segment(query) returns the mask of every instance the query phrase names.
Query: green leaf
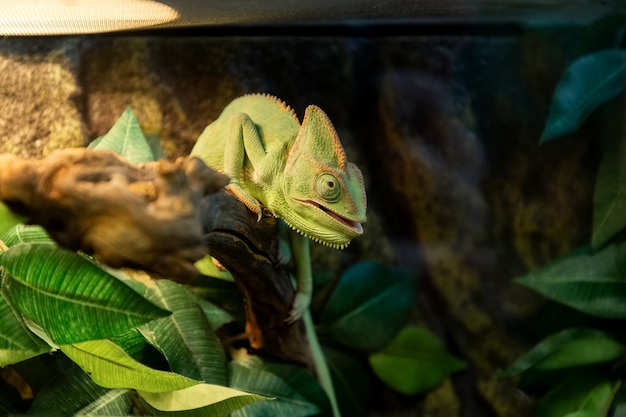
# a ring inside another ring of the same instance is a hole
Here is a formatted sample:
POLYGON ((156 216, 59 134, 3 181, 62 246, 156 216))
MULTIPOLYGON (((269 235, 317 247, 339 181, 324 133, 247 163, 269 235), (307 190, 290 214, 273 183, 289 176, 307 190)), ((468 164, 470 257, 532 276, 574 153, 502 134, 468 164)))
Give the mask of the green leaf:
POLYGON ((197 302, 202 310, 212 329, 218 329, 225 324, 233 322, 234 320, 233 316, 225 310, 219 306, 215 304, 198 298, 197 302))
POLYGON ((0 297, 0 367, 19 362, 52 350, 49 346, 29 331, 22 318, 15 314, 14 310, 4 297, 0 297))
POLYGON ((580 328, 571 328, 547 337, 528 352, 517 360, 508 368, 499 374, 504 377, 521 373, 531 368, 542 370, 550 370, 597 363, 607 362, 618 359, 626 354, 626 347, 616 341, 608 334, 599 330, 580 328))
POLYGON ((412 326, 406 328, 383 350, 377 353, 371 354, 369 359, 373 370, 380 379, 398 392, 408 395, 413 395, 425 392, 438 386, 450 375, 465 368, 465 364, 450 354, 436 337, 424 328, 412 326))
POLYGON ((147 392, 160 393, 183 389, 201 383, 175 373, 157 370, 148 367, 135 360, 119 346, 109 340, 94 340, 75 344, 61 345, 60 349, 89 375, 95 383, 106 388, 131 388, 147 392))
POLYGON ((202 274, 209 277, 220 279, 227 281, 234 282, 234 279, 230 273, 226 270, 219 269, 215 264, 212 257, 209 254, 195 263, 194 265, 198 270, 202 274))
POLYGON ((138 120, 131 109, 127 108, 108 133, 92 142, 89 146, 90 149, 99 150, 109 150, 117 153, 126 158, 129 162, 134 163, 150 162, 156 160, 151 147, 146 138, 141 130, 138 120))
POLYGON ((594 249, 598 249, 626 227, 626 218, 623 214, 626 210, 626 141, 619 135, 605 152, 598 171, 594 194, 593 221, 592 238, 591 242, 594 249))
POLYGON ((44 243, 54 243, 43 227, 19 224, 12 228, 3 235, 1 239, 8 247, 11 247, 21 243, 33 243, 37 242, 44 243))
POLYGON ((321 315, 322 330, 328 333, 338 342, 351 347, 362 349, 376 349, 388 344, 404 325, 413 306, 413 286, 416 275, 411 271, 399 268, 386 266, 375 262, 363 262, 353 266, 344 273, 337 287, 331 296, 321 315))
POLYGON ((622 358, 626 352, 625 346, 608 337, 603 337, 597 338, 593 337, 584 339, 576 340, 570 342, 552 355, 536 365, 536 368, 542 370, 551 370, 613 361, 622 358))
POLYGON ((226 356, 220 341, 215 334, 201 308, 195 300, 195 296, 184 287, 173 282, 165 280, 158 280, 148 293, 148 299, 163 308, 174 312, 170 316, 151 322, 139 329, 149 341, 162 352, 167 359, 173 371, 193 379, 200 380, 211 384, 228 385, 228 368, 226 356))
POLYGON ((199 384, 188 388, 170 392, 160 393, 154 393, 138 391, 142 398, 154 414, 158 416, 190 417, 225 416, 245 406, 258 402, 271 399, 260 395, 252 394, 228 387, 206 384, 199 384))
MULTIPOLYGON (((187 288, 200 298, 207 301, 213 305, 217 305, 224 313, 229 315, 227 322, 233 321, 233 317, 244 320, 244 308, 242 296, 235 283, 212 277, 202 276, 190 283, 187 288)), ((210 317, 215 312, 209 312, 209 318, 213 325, 213 320, 217 318, 217 322, 212 326, 215 330, 220 327, 219 321, 223 321, 218 317, 210 317)), ((201 303, 201 306, 205 311, 207 306, 201 303)), ((223 315, 222 319, 227 319, 223 315)))
POLYGON ((539 270, 517 279, 515 281, 534 290, 551 299, 591 315, 606 318, 626 318, 626 280, 624 276, 626 269, 626 243, 609 245, 592 254, 587 247, 562 258, 539 270))
POLYGON ((24 217, 16 214, 11 211, 4 203, 0 202, 0 235, 4 234, 13 227, 18 224, 23 223, 27 219, 24 217))
POLYGON ((151 368, 163 370, 170 370, 170 366, 166 359, 159 350, 149 343, 139 330, 135 328, 123 334, 114 337, 110 339, 111 341, 122 349, 131 357, 135 360, 151 368))
POLYGON ((582 378, 568 378, 551 390, 542 400, 539 405, 536 415, 538 417, 560 417, 564 416, 573 417, 605 417, 614 396, 612 383, 605 377, 589 374, 582 378))
POLYGON ((13 246, 2 255, 2 263, 6 273, 3 280, 3 294, 10 297, 11 301, 21 313, 43 328, 55 343, 64 344, 115 336, 146 322, 170 314, 146 300, 123 283, 83 257, 73 252, 61 249, 50 243, 26 243, 13 246))
POLYGON ((130 415, 132 406, 131 391, 124 389, 109 390, 95 384, 79 367, 73 367, 58 375, 54 378, 39 392, 28 411, 28 416, 55 417, 84 416, 88 415, 115 416, 130 415))
POLYGON ((558 84, 555 91, 547 122, 541 137, 541 143, 574 131, 582 124, 589 114, 601 104, 616 96, 623 89, 626 82, 626 50, 618 49, 609 49, 582 56, 573 62, 567 69, 558 84))
POLYGON ((294 366, 263 361, 258 358, 250 357, 245 360, 236 360, 231 363, 232 374, 231 379, 231 386, 246 391, 276 399, 270 402, 260 402, 239 410, 231 416, 236 417, 270 417, 279 416, 302 417, 314 415, 321 412, 316 403, 329 407, 324 391, 319 384, 306 369, 294 366))
POLYGON ((348 353, 335 349, 324 347, 323 351, 331 374, 336 395, 342 417, 359 417, 367 415, 372 392, 371 379, 369 372, 369 365, 355 356, 353 352, 348 353))
POLYGON ((156 134, 145 134, 146 141, 150 147, 154 160, 165 159, 166 157, 160 142, 160 137, 156 134))

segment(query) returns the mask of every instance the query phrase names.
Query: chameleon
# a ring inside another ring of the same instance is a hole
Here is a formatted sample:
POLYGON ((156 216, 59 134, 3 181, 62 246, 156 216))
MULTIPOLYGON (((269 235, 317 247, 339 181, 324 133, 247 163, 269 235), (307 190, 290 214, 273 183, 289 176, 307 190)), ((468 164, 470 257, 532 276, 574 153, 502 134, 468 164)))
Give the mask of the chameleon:
POLYGON ((289 249, 295 263, 296 292, 287 322, 297 321, 309 307, 312 293, 312 282, 309 240, 335 248, 344 249, 350 241, 363 233, 362 223, 366 221, 366 196, 362 173, 355 164, 348 162, 346 154, 335 129, 326 113, 316 105, 307 106, 301 124, 295 111, 280 99, 266 94, 250 94, 237 98, 227 105, 217 119, 205 128, 191 151, 191 155, 199 157, 210 167, 228 176, 231 180, 225 189, 234 195, 261 219, 264 209, 287 224, 294 232, 288 234, 289 249))

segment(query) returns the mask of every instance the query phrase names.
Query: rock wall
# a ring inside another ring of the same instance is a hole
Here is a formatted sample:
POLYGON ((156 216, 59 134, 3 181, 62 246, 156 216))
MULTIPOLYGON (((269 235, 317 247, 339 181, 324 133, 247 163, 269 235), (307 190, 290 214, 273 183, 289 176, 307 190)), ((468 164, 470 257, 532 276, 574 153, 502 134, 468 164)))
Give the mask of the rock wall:
POLYGON ((301 115, 306 104, 317 103, 331 116, 352 160, 360 166, 366 178, 369 208, 365 235, 342 253, 315 246, 314 265, 337 271, 360 259, 376 259, 415 267, 421 275, 413 321, 427 326, 441 337, 453 352, 468 362, 469 368, 426 397, 405 398, 384 390, 371 415, 474 416, 528 417, 533 403, 515 388, 514 381, 497 379, 495 371, 506 366, 533 343, 532 321, 542 298, 512 283, 512 278, 541 265, 588 239, 592 185, 598 157, 583 133, 562 144, 537 145, 555 85, 567 61, 576 36, 546 35, 530 31, 506 36, 404 36, 382 37, 130 37, 19 39, 0 39, 0 151, 40 157, 62 147, 82 146, 109 129, 127 106, 132 106, 146 134, 159 134, 168 158, 187 154, 205 125, 233 98, 248 92, 267 92, 284 99, 301 115))

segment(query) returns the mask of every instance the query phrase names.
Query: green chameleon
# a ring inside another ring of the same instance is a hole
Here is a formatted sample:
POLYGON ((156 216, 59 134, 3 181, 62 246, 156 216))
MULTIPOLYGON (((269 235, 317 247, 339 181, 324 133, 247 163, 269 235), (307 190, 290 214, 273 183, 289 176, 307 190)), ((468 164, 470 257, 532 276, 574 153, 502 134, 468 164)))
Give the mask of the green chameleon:
POLYGON ((301 125, 293 110, 282 101, 270 95, 255 94, 242 96, 231 102, 214 122, 207 126, 190 154, 199 157, 211 167, 227 175, 232 180, 226 188, 261 218, 263 207, 297 232, 289 235, 290 253, 280 255, 284 261, 293 255, 296 268, 296 292, 288 322, 301 318, 311 302, 312 281, 308 239, 336 248, 344 248, 354 238, 363 233, 362 223, 366 221, 366 197, 362 174, 356 165, 348 162, 344 149, 328 116, 318 106, 308 105, 301 125))
POLYGON ((289 251, 283 244, 279 256, 284 263, 293 255, 296 268, 296 292, 287 323, 303 318, 306 331, 320 382, 328 395, 335 417, 340 415, 331 377, 315 332, 313 322, 308 308, 311 300, 312 282, 309 239, 336 248, 344 248, 354 238, 363 233, 362 223, 366 221, 366 197, 362 174, 356 165, 348 162, 344 149, 329 118, 319 107, 312 105, 306 108, 302 124, 289 106, 273 96, 257 94, 243 96, 230 103, 216 120, 206 128, 199 138, 191 153, 205 161, 209 166, 227 175, 231 180, 226 189, 240 199, 260 220, 264 208, 296 231, 288 234, 289 251))

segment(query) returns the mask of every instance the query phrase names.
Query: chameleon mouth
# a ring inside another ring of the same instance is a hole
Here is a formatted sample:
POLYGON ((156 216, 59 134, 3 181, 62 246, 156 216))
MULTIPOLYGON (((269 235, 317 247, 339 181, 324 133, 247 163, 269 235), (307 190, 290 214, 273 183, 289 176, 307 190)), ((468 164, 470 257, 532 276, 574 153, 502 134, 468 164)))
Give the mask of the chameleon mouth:
POLYGON ((345 217, 322 205, 314 201, 310 200, 301 200, 301 202, 308 204, 320 210, 356 235, 361 235, 363 232, 363 228, 360 222, 355 221, 345 217))

